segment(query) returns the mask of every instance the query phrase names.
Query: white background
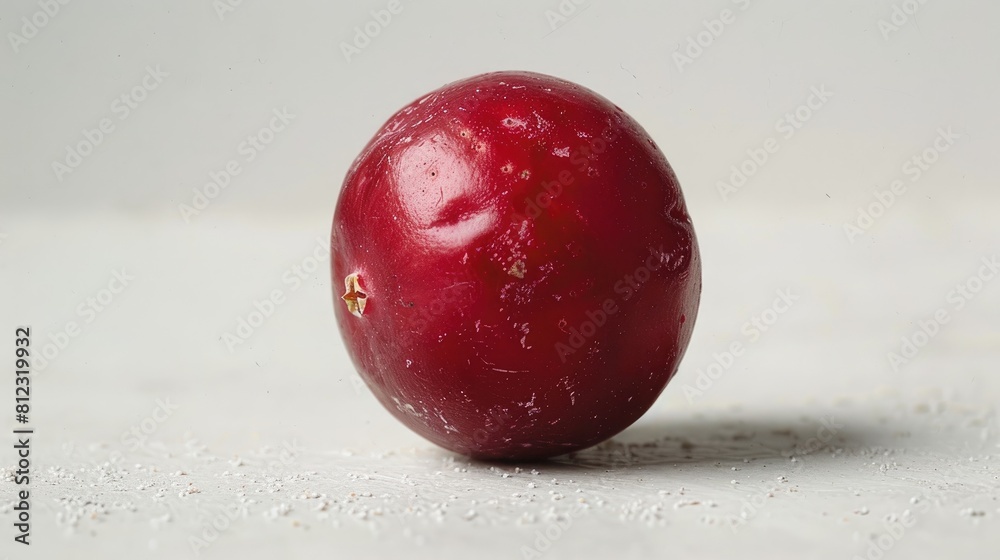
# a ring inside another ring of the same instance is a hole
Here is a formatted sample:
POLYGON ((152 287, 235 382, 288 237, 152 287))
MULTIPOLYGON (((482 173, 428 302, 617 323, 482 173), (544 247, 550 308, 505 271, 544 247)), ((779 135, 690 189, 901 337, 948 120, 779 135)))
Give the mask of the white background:
MULTIPOLYGON (((983 262, 999 254, 997 167, 1000 86, 999 5, 980 0, 793 2, 789 0, 686 2, 537 1, 469 2, 400 1, 393 16, 386 2, 243 2, 228 10, 219 2, 69 2, 47 17, 41 2, 17 0, 0 7, 1 48, 0 323, 12 371, 14 326, 31 325, 35 347, 51 356, 33 374, 32 547, 14 544, 13 478, 0 479, 0 556, 55 558, 72 551, 88 557, 260 557, 286 550, 352 557, 548 557, 747 556, 805 558, 981 556, 998 545, 998 381, 1000 279, 976 279, 983 262), (647 416, 611 443, 572 459, 523 467, 468 464, 407 432, 360 386, 337 333, 324 246, 341 180, 358 151, 392 112, 429 90, 476 73, 509 69, 540 71, 586 85, 623 107, 650 132, 679 175, 702 246, 704 301, 682 370, 647 416), (893 365, 888 357, 942 308, 949 318, 907 363, 893 365), (274 289, 284 301, 241 345, 225 340, 274 289), (718 187, 770 138, 779 148, 734 193, 718 187), (251 162, 240 144, 270 123, 275 110, 295 116, 251 162), (241 171, 194 216, 181 210, 233 159, 241 171), (799 298, 757 339, 743 325, 768 310, 780 289, 799 298), (104 118, 114 126, 70 171, 58 168, 104 118), (100 310, 88 306, 122 269, 132 280, 100 310), (801 126, 788 135, 781 120, 798 109, 801 126), (888 205, 876 198, 898 180, 903 188, 888 205), (970 300, 952 293, 959 284, 982 289, 970 300), (944 152, 933 148, 941 130, 954 136, 944 152), (860 208, 879 215, 857 232, 860 208), (832 94, 806 110, 814 87, 832 94), (735 342, 746 350, 731 362, 723 353, 735 342), (152 68, 163 80, 139 88, 152 68), (934 159, 918 175, 913 157, 934 159)), ((13 430, 13 375, 5 386, 0 423, 13 430)), ((15 467, 14 451, 4 444, 0 467, 15 467)))

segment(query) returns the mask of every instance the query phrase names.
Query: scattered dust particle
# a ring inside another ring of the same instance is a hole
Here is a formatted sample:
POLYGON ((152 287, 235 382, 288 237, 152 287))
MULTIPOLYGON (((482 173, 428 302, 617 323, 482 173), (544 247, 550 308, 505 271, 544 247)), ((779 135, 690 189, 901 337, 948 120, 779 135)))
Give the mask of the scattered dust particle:
POLYGON ((697 500, 684 500, 674 503, 674 509, 679 509, 683 507, 692 506, 696 506, 701 504, 701 502, 697 500))

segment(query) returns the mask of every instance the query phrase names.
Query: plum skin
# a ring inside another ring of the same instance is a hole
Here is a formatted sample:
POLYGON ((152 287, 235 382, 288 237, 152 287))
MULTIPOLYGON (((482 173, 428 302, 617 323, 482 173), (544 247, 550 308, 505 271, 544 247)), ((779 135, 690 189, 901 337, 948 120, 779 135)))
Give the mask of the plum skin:
POLYGON ((571 452, 599 443, 625 429, 649 409, 678 368, 694 327, 701 291, 701 263, 696 237, 676 176, 649 135, 616 105, 590 90, 555 77, 526 72, 494 72, 451 83, 409 104, 389 119, 357 157, 347 174, 335 209, 331 241, 331 264, 336 316, 344 342, 361 377, 380 402, 405 425, 441 447, 482 460, 535 460, 571 452))

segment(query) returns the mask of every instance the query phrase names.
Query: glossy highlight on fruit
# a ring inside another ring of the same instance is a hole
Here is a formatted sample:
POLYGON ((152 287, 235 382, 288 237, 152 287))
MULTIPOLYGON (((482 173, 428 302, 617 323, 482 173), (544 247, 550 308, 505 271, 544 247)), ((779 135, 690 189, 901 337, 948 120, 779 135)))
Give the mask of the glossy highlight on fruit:
POLYGON ((336 316, 350 356, 367 386, 396 419, 443 448, 482 459, 521 460, 545 458, 589 447, 622 431, 647 411, 677 370, 692 333, 701 293, 701 266, 696 236, 675 174, 649 135, 616 105, 584 87, 549 76, 523 72, 493 72, 449 84, 402 108, 379 130, 348 170, 335 211, 331 241, 331 261, 336 316))

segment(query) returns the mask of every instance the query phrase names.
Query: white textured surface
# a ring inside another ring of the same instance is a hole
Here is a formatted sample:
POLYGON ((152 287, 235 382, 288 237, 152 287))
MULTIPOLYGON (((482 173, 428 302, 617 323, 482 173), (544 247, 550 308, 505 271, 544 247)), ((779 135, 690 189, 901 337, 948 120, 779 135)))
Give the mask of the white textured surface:
MULTIPOLYGON (((902 371, 893 374, 877 341, 892 330, 895 312, 868 306, 855 320, 835 318, 790 265, 781 277, 802 299, 699 397, 685 398, 685 386, 697 387, 697 372, 740 336, 738 325, 769 303, 775 279, 755 273, 736 294, 720 279, 706 281, 706 305, 684 368, 649 415, 609 444, 549 463, 525 466, 473 464, 430 446, 398 425, 357 382, 335 331, 325 277, 318 272, 232 355, 219 337, 236 325, 225 311, 280 286, 280 270, 311 250, 310 232, 290 227, 261 228, 231 223, 215 232, 151 223, 141 238, 127 239, 137 224, 106 222, 100 234, 64 222, 73 239, 51 241, 51 225, 16 221, 27 241, 4 250, 32 272, 16 285, 25 298, 6 302, 15 317, 73 318, 72 310, 93 288, 65 293, 63 302, 44 302, 45 278, 59 278, 69 254, 113 240, 116 250, 73 265, 75 274, 101 286, 103 272, 127 261, 135 283, 43 371, 36 374, 35 550, 50 557, 76 552, 180 557, 202 547, 208 557, 258 557, 284 550, 364 557, 523 557, 524 547, 546 547, 538 532, 557 535, 546 558, 646 557, 657 551, 724 557, 738 549, 760 557, 851 558, 893 528, 892 556, 972 553, 1000 544, 1000 425, 997 414, 995 315, 998 290, 992 288, 902 371), (162 422, 150 421, 160 401, 176 408, 162 422), (151 432, 140 447, 125 433, 134 427, 151 432), (233 270, 218 269, 220 258, 244 264, 233 270), (212 521, 225 528, 215 539, 212 521)), ((741 262, 741 256, 711 218, 702 221, 704 251, 720 262, 741 262)), ((857 302, 846 280, 884 276, 857 264, 845 271, 836 259, 823 270, 845 283, 826 297, 857 302)), ((5 502, 14 489, 8 479, 0 484, 5 502)), ((794 243, 823 244, 800 233, 794 243)), ((926 258, 947 263, 948 255, 927 253, 926 258)), ((764 243, 750 232, 743 241, 764 243)), ((52 328, 35 322, 36 333, 52 328)))
MULTIPOLYGON (((8 133, 0 138, 0 355, 12 354, 14 325, 30 324, 42 346, 74 320, 82 332, 33 376, 33 543, 28 551, 12 544, 14 483, 0 476, 0 557, 190 557, 202 538, 201 556, 224 558, 323 555, 350 558, 622 558, 894 558, 985 557, 1000 545, 1000 322, 1000 276, 987 281, 971 301, 952 293, 1000 251, 996 176, 1000 50, 993 29, 1000 7, 987 1, 930 2, 886 41, 877 22, 891 16, 893 2, 823 3, 806 9, 791 0, 678 4, 592 2, 564 26, 550 34, 543 5, 526 1, 444 7, 431 2, 411 3, 349 64, 338 47, 382 4, 245 3, 220 20, 209 4, 72 2, 23 48, 0 52, 5 70, 0 109, 8 133), (432 447, 400 426, 360 387, 337 334, 325 265, 292 280, 326 238, 340 178, 369 135, 393 110, 426 91, 466 75, 509 67, 537 70, 581 82, 614 100, 644 124, 678 171, 699 236, 705 265, 703 306, 683 368, 648 415, 611 443, 537 466, 472 464, 432 447), (671 56, 725 6, 733 6, 738 19, 692 64, 679 71, 671 56), (106 116, 117 128, 77 169, 57 180, 50 164, 106 116), (715 184, 771 136, 781 147, 736 195, 722 199, 715 184), (850 242, 842 227, 897 178, 909 188, 867 232, 850 242), (243 170, 207 209, 186 223, 177 209, 233 158, 243 170), (950 318, 910 362, 894 369, 886 357, 942 307, 950 318), (774 126, 821 84, 836 94, 789 139, 774 126), (170 73, 125 120, 111 108, 114 99, 140 82, 148 64, 170 73), (274 289, 286 298, 243 344, 228 348, 224 338, 274 289), (915 182, 902 166, 950 126, 960 138, 915 182), (283 107, 296 116, 251 162, 238 146, 283 107), (758 338, 743 326, 770 307, 780 289, 799 298, 758 338), (99 314, 80 311, 123 267, 134 280, 99 314), (746 348, 715 380, 704 376, 735 342, 746 348), (147 430, 142 446, 127 433, 147 430)), ((35 3, 4 3, 0 31, 17 30, 35 3)), ((0 427, 12 428, 12 382, 0 386, 0 427)), ((12 449, 0 446, 0 469, 14 466, 12 449)))

